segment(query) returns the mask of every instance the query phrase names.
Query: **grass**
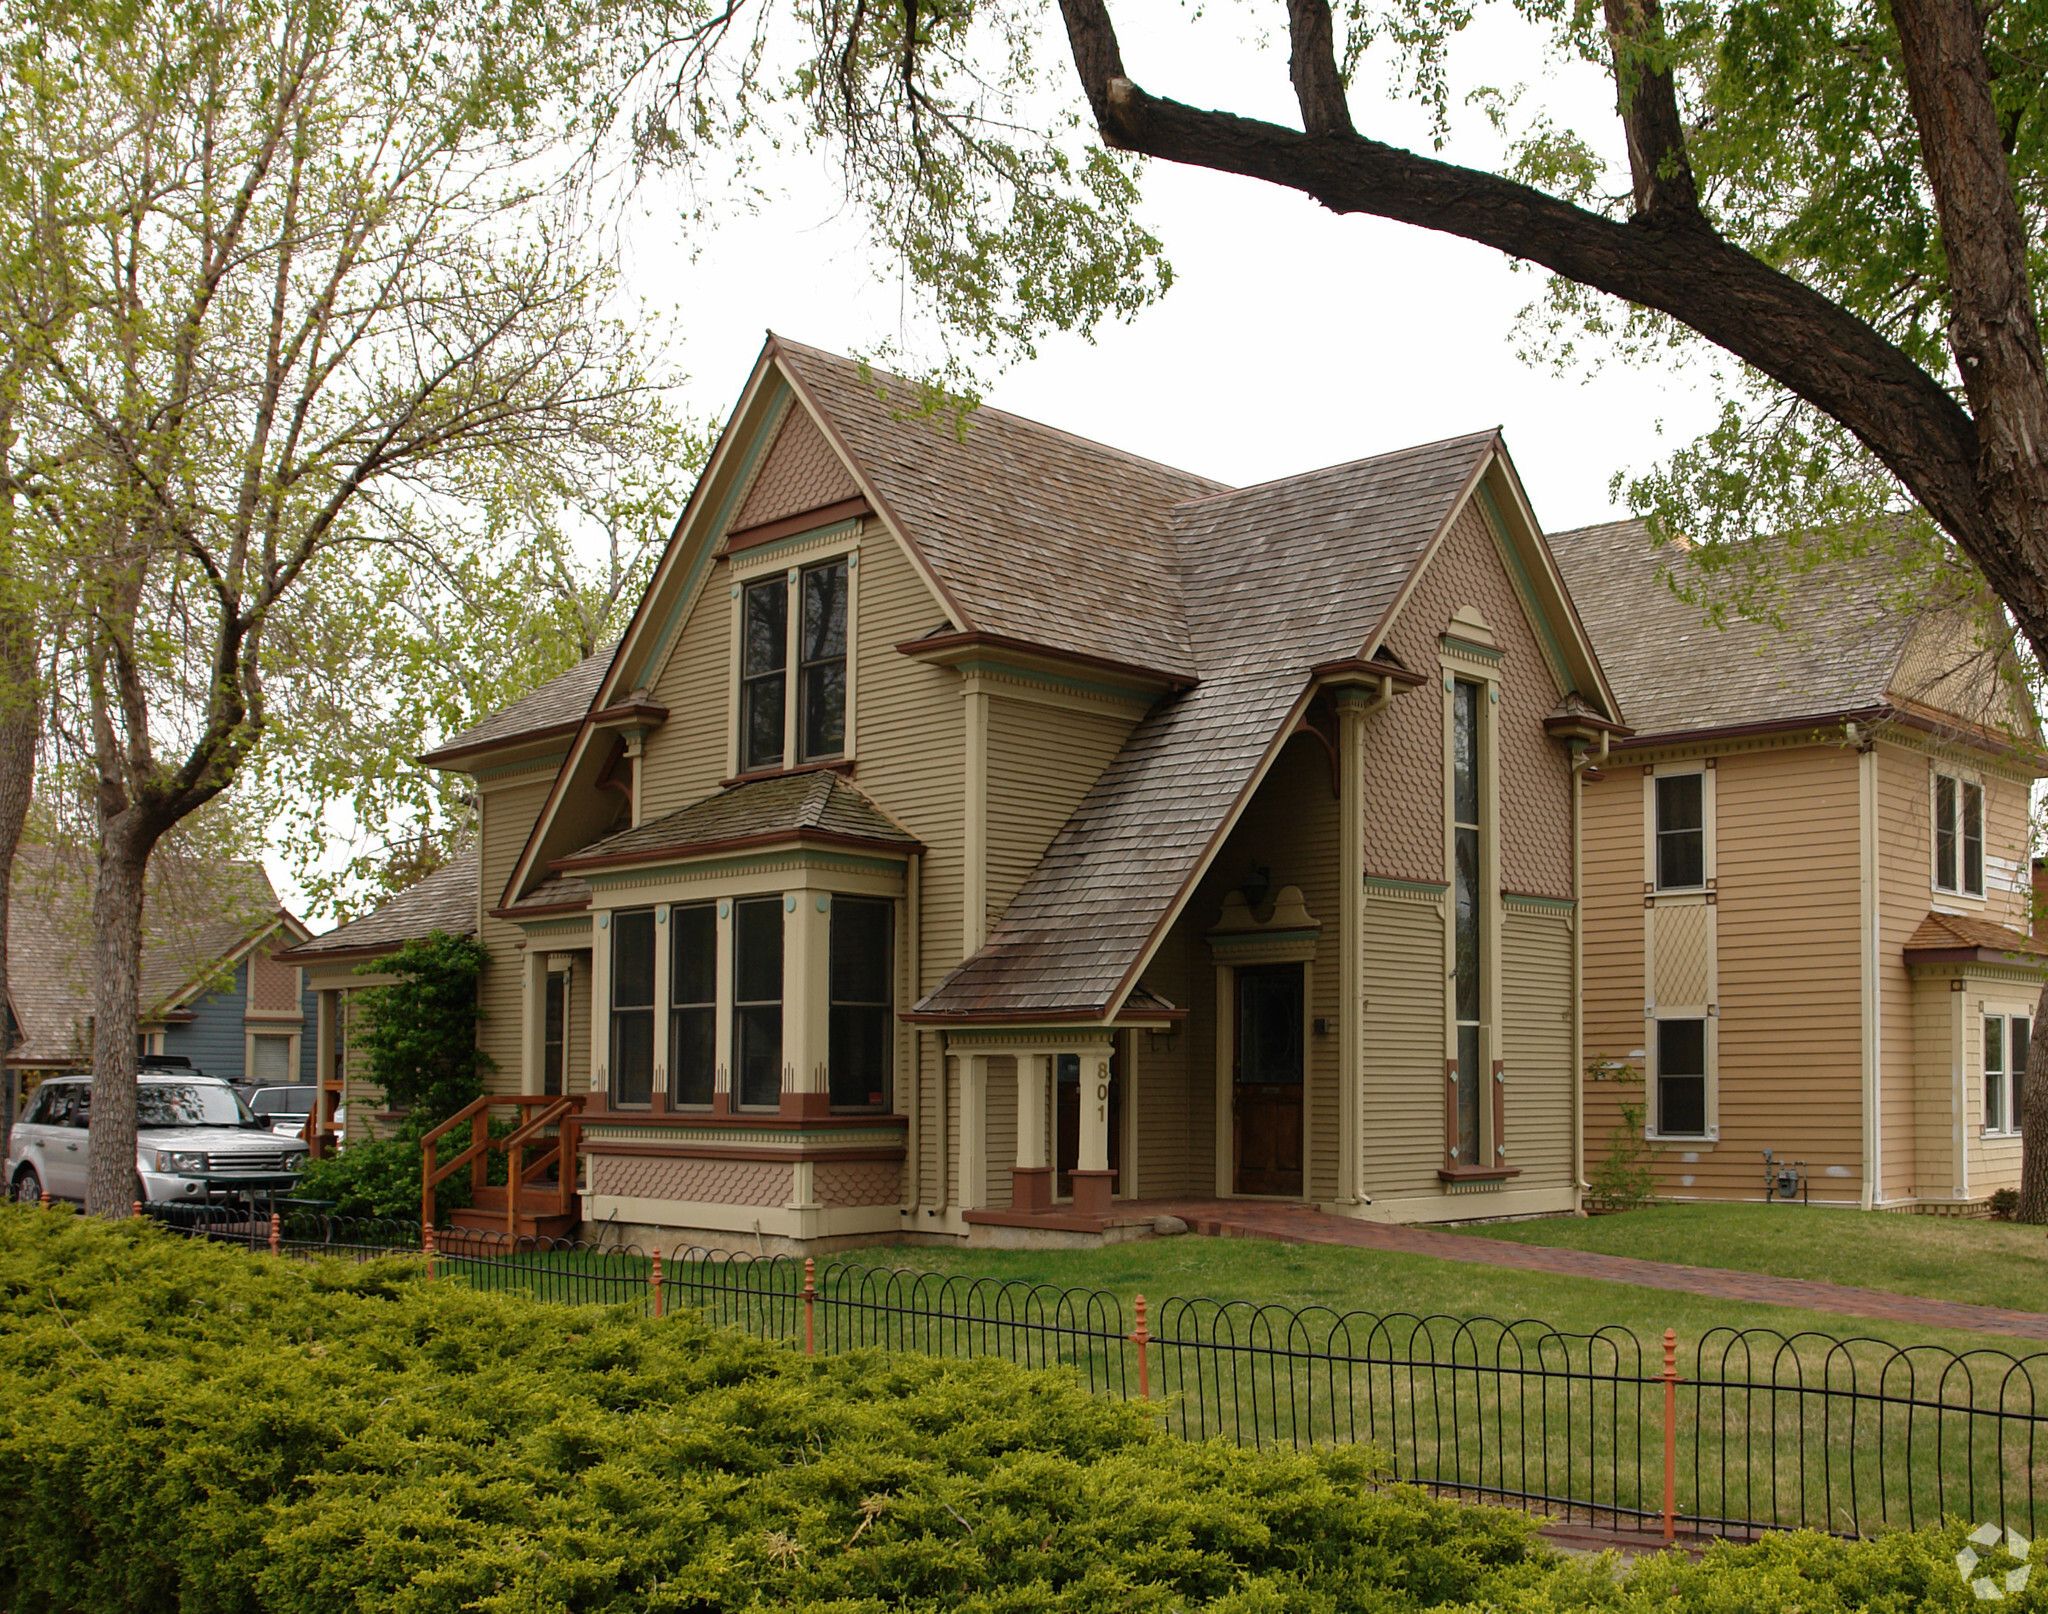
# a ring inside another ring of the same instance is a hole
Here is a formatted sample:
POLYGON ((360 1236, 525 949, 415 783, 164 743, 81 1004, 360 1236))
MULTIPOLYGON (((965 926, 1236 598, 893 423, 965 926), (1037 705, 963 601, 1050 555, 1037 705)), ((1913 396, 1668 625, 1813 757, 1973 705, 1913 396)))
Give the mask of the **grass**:
MULTIPOLYGON (((1169 1296, 1200 1296, 1300 1308, 1318 1305, 1338 1310, 1540 1320, 1563 1332, 1582 1334, 1613 1326, 1627 1328, 1648 1346, 1668 1327, 1677 1331, 1682 1352, 1711 1329, 1740 1327, 1864 1336, 1901 1346, 1938 1345, 1952 1350, 2001 1349, 2020 1355, 2048 1351, 2043 1343, 1758 1304, 1742 1303, 1611 1282, 1505 1269, 1377 1250, 1190 1236, 1081 1251, 1019 1251, 876 1247, 845 1252, 844 1261, 1108 1290, 1129 1303, 1141 1291, 1155 1306, 1169 1296)), ((1572 1222, 1506 1224, 1486 1231, 1597 1228, 1618 1217, 1572 1222)))
POLYGON ((1901 1294, 2048 1314, 2048 1230, 2005 1223, 1786 1205, 1690 1204, 1665 1205, 1585 1219, 1557 1218, 1487 1225, 1459 1231, 1514 1242, 1859 1286, 1901 1294))

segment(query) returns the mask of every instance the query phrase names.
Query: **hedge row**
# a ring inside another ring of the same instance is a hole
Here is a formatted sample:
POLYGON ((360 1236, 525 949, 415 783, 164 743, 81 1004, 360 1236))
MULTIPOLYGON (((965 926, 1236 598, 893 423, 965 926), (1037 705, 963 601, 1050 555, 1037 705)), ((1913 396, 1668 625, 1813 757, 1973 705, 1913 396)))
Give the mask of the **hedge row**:
MULTIPOLYGON (((668 1610, 1214 1611, 1218 1614, 1405 1614, 1409 1610, 1912 1610, 1978 1607, 1953 1565, 1962 1527, 1852 1546, 1804 1536, 1617 1575, 1612 1565, 1552 1555, 1519 1515, 1440 1504, 1409 1490, 1376 1488, 1358 1451, 1268 1456, 1160 1436, 1139 1408, 1096 1401, 1058 1376, 998 1364, 856 1354, 814 1361, 694 1323, 541 1305, 426 1281, 415 1263, 295 1265, 184 1241, 158 1230, 7 1207, 0 1216, 0 1608, 31 1611, 325 1614, 668 1610)), ((2002 1606, 2041 1608, 2035 1588, 2002 1606)))

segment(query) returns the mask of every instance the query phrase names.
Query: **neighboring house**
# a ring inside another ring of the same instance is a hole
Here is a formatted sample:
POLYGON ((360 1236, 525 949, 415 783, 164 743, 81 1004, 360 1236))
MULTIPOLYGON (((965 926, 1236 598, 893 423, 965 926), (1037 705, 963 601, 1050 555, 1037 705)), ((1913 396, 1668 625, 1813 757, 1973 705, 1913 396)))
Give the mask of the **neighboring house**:
POLYGON ((326 1082, 343 1084, 338 1100, 346 1106, 350 1136, 365 1136, 373 1130, 381 1094, 369 1081, 366 1063, 355 1034, 360 994, 392 979, 361 967, 389 955, 406 943, 437 932, 472 937, 477 932, 479 859, 473 845, 374 911, 295 947, 287 957, 304 972, 315 1027, 314 1052, 307 1068, 326 1082))
POLYGON ((1379 1220, 1453 1220, 1578 1206, 1575 762, 1619 717, 1499 438, 1492 431, 1238 490, 990 409, 965 420, 904 418, 853 362, 770 338, 617 651, 593 659, 424 759, 474 779, 481 859, 475 925, 490 954, 480 997, 499 1090, 579 1096, 583 1216, 657 1242, 777 1243, 895 1235, 1005 1241, 1108 1237, 1151 1218, 1133 1200, 1258 1194, 1379 1220))
MULTIPOLYGON (((280 904, 261 865, 244 861, 179 859, 166 855, 152 862, 144 908, 138 1052, 182 1056, 200 1069, 236 1081, 292 1082, 310 1079, 314 1050, 305 1025, 309 1003, 297 968, 281 956, 310 932, 280 904)), ((8 1054, 8 1066, 27 1075, 80 1068, 91 1059, 93 1014, 90 861, 54 855, 47 847, 23 846, 17 853, 10 896, 9 983, 25 1039, 8 1054)))
POLYGON ((1777 1163, 1802 1163, 1814 1202, 1973 1213, 2019 1174, 2018 1078, 2048 950, 2030 937, 2030 799, 2042 756, 2033 717, 1954 611, 1904 608, 1885 555, 1830 566, 1786 591, 1781 627, 1740 619, 1717 631, 1659 575, 1685 568, 1683 550, 1654 548, 1633 521, 1554 535, 1550 542, 1636 733, 1618 741, 1583 791, 1588 1165, 1597 1164, 1632 1092, 1644 1101, 1659 1191, 1672 1197, 1764 1198, 1766 1149, 1777 1163))

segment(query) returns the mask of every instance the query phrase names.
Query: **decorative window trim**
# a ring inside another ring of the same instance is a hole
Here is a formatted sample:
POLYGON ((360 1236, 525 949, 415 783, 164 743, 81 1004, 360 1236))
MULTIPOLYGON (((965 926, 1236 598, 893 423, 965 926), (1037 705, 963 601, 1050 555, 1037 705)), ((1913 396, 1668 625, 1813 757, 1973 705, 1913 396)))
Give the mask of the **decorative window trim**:
MULTIPOLYGON (((245 1027, 245 1040, 243 1070, 244 1082, 256 1081, 255 1049, 258 1037, 284 1038, 289 1044, 285 1078, 281 1085, 299 1084, 302 1080, 303 1032, 287 1023, 281 1023, 275 1026, 253 1025, 245 1027)), ((157 1046, 151 1051, 162 1052, 162 1033, 156 1033, 153 1039, 157 1046)))
MULTIPOLYGON (((823 765, 852 764, 856 759, 860 568, 860 542, 840 542, 835 530, 832 536, 800 551, 783 550, 752 565, 733 565, 730 576, 726 779, 764 776, 823 765), (800 574, 842 559, 846 566, 846 663, 842 750, 832 756, 800 760, 794 755, 798 747, 801 611, 800 574), (747 588, 781 573, 789 589, 785 615, 783 757, 778 765, 747 769, 741 732, 744 599, 747 588)), ((846 534, 857 541, 861 523, 853 522, 846 534)))
POLYGON ((1647 1141, 1690 1145, 1714 1144, 1719 1142, 1718 1107, 1718 1022, 1717 1005, 1661 1007, 1646 1017, 1644 1056, 1645 1098, 1644 1136, 1647 1141), (1698 1133, 1668 1132, 1661 1129, 1659 1071, 1660 1041, 1657 1025, 1662 1021, 1701 1020, 1704 1026, 1704 1130, 1698 1133))
POLYGON ((1464 608, 1451 620, 1461 636, 1440 639, 1439 662, 1442 709, 1443 866, 1446 877, 1442 907, 1445 972, 1443 1023, 1445 1072, 1445 1150, 1438 1177, 1446 1189, 1461 1182, 1514 1176, 1520 1169, 1511 1163, 1505 1102, 1507 1075, 1500 1030, 1502 1019, 1502 931, 1500 857, 1500 759, 1501 665, 1475 651, 1477 633, 1486 631, 1475 614, 1464 608), (1455 961, 1457 945, 1455 759, 1456 685, 1461 682, 1478 686, 1480 791, 1478 893, 1480 976, 1478 1160, 1469 1162, 1458 1157, 1459 1031, 1455 961))
POLYGON ((1930 835, 1928 868, 1931 892, 1981 902, 1986 896, 1989 794, 1980 772, 1933 763, 1929 770, 1927 810, 1930 835), (1956 883, 1944 886, 1940 880, 1940 785, 1945 779, 1956 785, 1956 883), (1964 832, 1967 792, 1976 791, 1978 806, 1978 829, 1976 849, 1977 883, 1973 889, 1968 883, 1968 842, 1964 832))
POLYGON ((1644 851, 1643 870, 1645 897, 1686 897, 1716 891, 1718 878, 1716 820, 1717 758, 1697 758, 1679 762, 1646 764, 1643 769, 1644 851), (1658 780, 1694 774, 1701 776, 1702 852, 1702 884, 1687 886, 1667 886, 1660 883, 1658 852, 1658 780))

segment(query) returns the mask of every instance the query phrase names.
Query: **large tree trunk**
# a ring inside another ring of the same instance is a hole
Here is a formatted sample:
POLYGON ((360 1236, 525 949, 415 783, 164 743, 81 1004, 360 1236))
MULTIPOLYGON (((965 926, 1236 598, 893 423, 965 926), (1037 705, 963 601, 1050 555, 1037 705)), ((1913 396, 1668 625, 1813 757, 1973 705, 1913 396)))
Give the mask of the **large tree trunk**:
MULTIPOLYGON (((12 867, 31 800, 40 715, 27 678, 26 658, 13 655, 17 645, 0 630, 0 1069, 14 1043, 16 1030, 10 1006, 8 945, 12 867)), ((14 1123, 16 1075, 7 1068, 0 1084, 0 1141, 6 1137, 14 1123)))
POLYGON ((128 1216, 137 1194, 136 1147, 136 1082, 143 897, 148 860, 157 836, 142 814, 132 808, 104 822, 92 911, 96 983, 92 1054, 92 1094, 86 1210, 111 1220, 128 1216))
POLYGON ((2048 984, 2044 986, 2033 1021, 2019 1108, 2022 1131, 2022 1176, 2016 1219, 2023 1223, 2048 1224, 2048 984))

